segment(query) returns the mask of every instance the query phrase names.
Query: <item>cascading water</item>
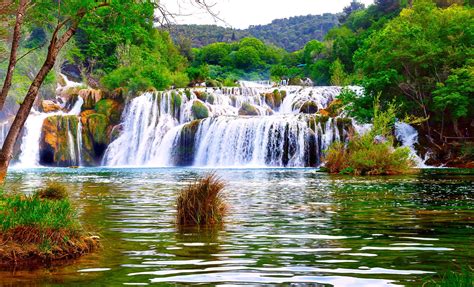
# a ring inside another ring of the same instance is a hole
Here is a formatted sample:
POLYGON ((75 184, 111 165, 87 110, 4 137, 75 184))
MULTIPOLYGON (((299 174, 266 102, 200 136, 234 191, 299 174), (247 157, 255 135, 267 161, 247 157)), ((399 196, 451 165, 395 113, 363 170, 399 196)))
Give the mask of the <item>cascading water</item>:
POLYGON ((406 123, 401 122, 397 122, 395 125, 395 135, 398 141, 400 141, 404 147, 409 147, 411 155, 415 162, 416 166, 422 168, 427 167, 425 163, 427 159, 422 159, 416 152, 415 146, 418 142, 418 131, 412 126, 406 123))
POLYGON ((196 89, 192 91, 179 91, 146 93, 132 100, 129 104, 123 116, 123 129, 121 134, 106 150, 102 164, 109 166, 243 166, 252 166, 301 167, 318 165, 323 151, 335 140, 344 140, 347 135, 346 129, 351 125, 351 121, 336 118, 318 117, 313 114, 304 114, 299 111, 305 103, 311 102, 320 109, 326 108, 342 90, 338 87, 303 87, 289 86, 276 90, 268 86, 246 84, 247 87, 214 89, 196 89), (196 112, 197 108, 206 110, 208 116, 200 120, 196 112), (252 115, 248 116, 249 110, 252 115))
MULTIPOLYGON (((34 110, 31 112, 24 126, 24 133, 22 139, 20 148, 21 152, 18 161, 14 166, 22 168, 30 168, 39 166, 39 152, 40 148, 39 143, 40 141, 43 123, 45 119, 52 116, 75 115, 79 115, 83 102, 83 98, 79 97, 71 110, 67 113, 61 111, 49 113, 41 113, 34 110)), ((75 149, 80 149, 81 145, 74 140, 69 129, 68 134, 68 145, 71 150, 74 159, 79 163, 81 159, 77 159, 75 149)))

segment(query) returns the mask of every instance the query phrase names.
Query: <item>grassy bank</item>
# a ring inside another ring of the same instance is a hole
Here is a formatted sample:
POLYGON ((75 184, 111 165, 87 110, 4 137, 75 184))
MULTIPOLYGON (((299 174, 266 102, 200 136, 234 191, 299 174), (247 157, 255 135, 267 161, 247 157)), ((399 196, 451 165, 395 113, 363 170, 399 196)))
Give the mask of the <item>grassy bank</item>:
POLYGON ((52 261, 76 258, 92 251, 99 246, 98 237, 89 235, 84 232, 77 218, 75 210, 67 196, 65 188, 55 184, 48 184, 47 187, 30 196, 16 194, 14 195, 0 194, 0 267, 5 268, 13 266, 21 266, 32 267, 51 263, 52 261))

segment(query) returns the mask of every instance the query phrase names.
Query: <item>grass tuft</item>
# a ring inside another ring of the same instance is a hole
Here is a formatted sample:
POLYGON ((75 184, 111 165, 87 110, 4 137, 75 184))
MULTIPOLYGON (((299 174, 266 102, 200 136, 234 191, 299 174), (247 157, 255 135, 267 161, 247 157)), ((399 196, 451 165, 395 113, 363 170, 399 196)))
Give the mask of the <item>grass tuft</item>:
POLYGON ((425 278, 423 285, 425 287, 470 287, 474 286, 474 274, 472 268, 469 266, 464 266, 459 272, 450 270, 441 274, 439 278, 431 277, 425 278))
POLYGON ((223 197, 222 192, 225 186, 224 182, 214 174, 210 174, 202 178, 191 184, 180 192, 177 199, 177 224, 181 226, 189 226, 196 225, 200 226, 213 225, 222 223, 227 210, 227 206, 223 197))
POLYGON ((39 190, 36 194, 39 198, 44 199, 56 200, 60 200, 68 198, 68 194, 65 186, 59 183, 53 182, 54 181, 49 181, 46 186, 45 188, 39 190))

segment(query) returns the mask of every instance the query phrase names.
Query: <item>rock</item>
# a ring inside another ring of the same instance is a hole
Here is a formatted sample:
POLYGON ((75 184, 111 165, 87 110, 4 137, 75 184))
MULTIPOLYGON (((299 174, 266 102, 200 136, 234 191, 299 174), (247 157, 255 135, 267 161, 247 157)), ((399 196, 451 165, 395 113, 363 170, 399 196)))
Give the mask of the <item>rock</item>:
POLYGON ((264 94, 265 101, 267 105, 271 107, 272 109, 276 109, 280 107, 283 101, 286 96, 286 91, 280 91, 276 89, 271 93, 268 93, 264 94))
POLYGON ((71 150, 69 143, 69 137, 72 137, 73 143, 77 142, 77 129, 79 120, 77 116, 72 115, 70 116, 54 116, 46 118, 43 123, 40 141, 40 164, 50 166, 68 166, 75 165, 77 158, 74 157, 74 153, 77 157, 77 150, 71 150))
POLYGON ((318 112, 318 107, 316 103, 312 101, 307 101, 302 105, 300 109, 300 113, 310 114, 314 114, 314 113, 318 112))
POLYGON ((90 166, 100 164, 100 161, 107 147, 110 142, 109 121, 106 115, 94 112, 94 110, 88 110, 81 113, 81 120, 83 127, 82 131, 83 151, 83 164, 90 166))
POLYGON ((102 114, 106 116, 110 123, 114 124, 118 124, 120 122, 122 110, 123 110, 123 105, 117 101, 112 99, 102 99, 96 103, 94 108, 97 113, 102 114))
POLYGON ((206 105, 200 101, 196 100, 193 102, 192 109, 193 118, 197 120, 202 119, 209 117, 209 111, 206 105))
POLYGON ((201 120, 195 120, 186 124, 185 124, 181 130, 181 133, 175 146, 176 147, 173 151, 174 165, 179 166, 191 166, 194 160, 195 146, 195 136, 199 127, 201 120))
POLYGON ((81 107, 84 109, 92 109, 94 108, 96 103, 101 100, 103 96, 101 90, 93 89, 83 89, 78 92, 79 96, 83 98, 84 102, 83 106, 81 107))
POLYGON ((60 111, 61 109, 61 107, 56 103, 50 100, 43 100, 41 104, 41 105, 43 112, 47 113, 52 112, 60 111))
POLYGON ((238 112, 239 115, 244 116, 256 116, 260 115, 258 109, 254 106, 250 104, 244 102, 238 112))

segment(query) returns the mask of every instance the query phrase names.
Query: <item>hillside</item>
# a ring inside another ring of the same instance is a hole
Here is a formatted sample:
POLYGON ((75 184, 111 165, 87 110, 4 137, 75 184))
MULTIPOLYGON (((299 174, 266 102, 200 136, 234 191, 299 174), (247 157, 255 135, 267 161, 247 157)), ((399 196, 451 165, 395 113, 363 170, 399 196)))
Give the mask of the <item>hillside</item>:
POLYGON ((269 44, 273 44, 283 48, 290 52, 298 50, 304 47, 307 42, 314 39, 322 40, 328 31, 333 27, 339 24, 337 15, 328 13, 321 15, 314 15, 300 16, 274 20, 270 24, 251 26, 247 29, 242 30, 222 27, 215 25, 177 25, 172 28, 172 36, 175 40, 190 39, 193 47, 201 47, 216 42, 230 42, 237 41, 244 37, 252 36, 262 40, 269 44))

